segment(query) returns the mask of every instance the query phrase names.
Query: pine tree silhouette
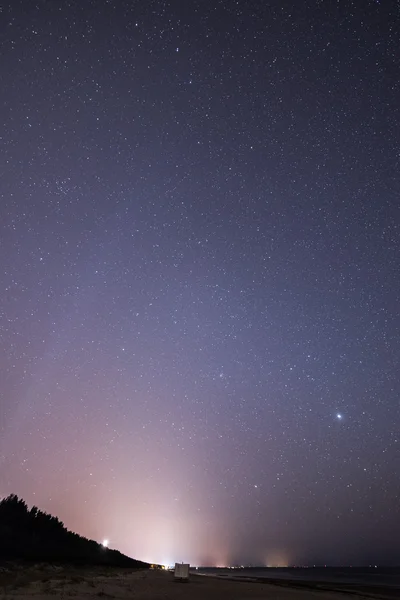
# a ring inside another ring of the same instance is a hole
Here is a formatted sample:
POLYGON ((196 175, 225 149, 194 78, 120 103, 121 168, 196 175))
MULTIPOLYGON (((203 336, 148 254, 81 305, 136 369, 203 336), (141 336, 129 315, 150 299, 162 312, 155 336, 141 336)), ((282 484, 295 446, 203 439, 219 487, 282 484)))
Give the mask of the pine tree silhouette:
POLYGON ((40 510, 35 505, 29 510, 26 502, 14 494, 12 494, 0 501, 0 559, 16 559, 51 562, 65 562, 77 564, 97 564, 136 568, 149 568, 148 564, 130 558, 115 550, 106 549, 96 542, 83 537, 66 529, 64 525, 58 518, 40 510))

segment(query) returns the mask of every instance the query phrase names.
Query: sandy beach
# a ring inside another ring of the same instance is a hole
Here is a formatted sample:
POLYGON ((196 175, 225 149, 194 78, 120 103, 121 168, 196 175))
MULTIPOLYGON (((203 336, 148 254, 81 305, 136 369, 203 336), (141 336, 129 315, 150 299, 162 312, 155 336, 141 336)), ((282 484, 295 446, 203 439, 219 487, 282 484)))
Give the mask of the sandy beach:
POLYGON ((74 598, 81 599, 102 598, 157 600, 218 600, 222 599, 237 600, 343 600, 348 597, 354 600, 361 600, 367 598, 395 598, 395 596, 353 591, 330 591, 310 588, 302 589, 286 585, 274 585, 269 583, 234 581, 193 575, 188 583, 175 582, 172 573, 159 571, 133 571, 99 568, 82 568, 34 565, 27 568, 20 567, 0 568, 0 598, 6 600, 25 600, 30 597, 39 600, 59 598, 74 598))

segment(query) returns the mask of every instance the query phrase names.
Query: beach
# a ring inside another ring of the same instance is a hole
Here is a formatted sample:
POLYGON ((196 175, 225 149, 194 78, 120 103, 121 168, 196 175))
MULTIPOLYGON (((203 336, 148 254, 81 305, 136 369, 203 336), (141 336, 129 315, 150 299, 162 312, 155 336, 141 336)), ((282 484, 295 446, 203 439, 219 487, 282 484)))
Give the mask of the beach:
POLYGON ((318 584, 312 584, 303 589, 293 582, 278 582, 274 584, 269 582, 228 580, 210 576, 191 575, 189 583, 176 582, 172 573, 154 570, 143 570, 135 571, 100 567, 94 568, 65 567, 48 565, 34 565, 27 567, 13 565, 0 568, 0 600, 25 600, 29 598, 40 600, 59 598, 75 598, 79 599, 106 598, 148 600, 217 600, 223 599, 238 600, 341 600, 347 599, 360 600, 367 598, 398 598, 398 595, 391 595, 392 591, 362 590, 359 594, 356 589, 335 591, 327 589, 320 589, 318 584))

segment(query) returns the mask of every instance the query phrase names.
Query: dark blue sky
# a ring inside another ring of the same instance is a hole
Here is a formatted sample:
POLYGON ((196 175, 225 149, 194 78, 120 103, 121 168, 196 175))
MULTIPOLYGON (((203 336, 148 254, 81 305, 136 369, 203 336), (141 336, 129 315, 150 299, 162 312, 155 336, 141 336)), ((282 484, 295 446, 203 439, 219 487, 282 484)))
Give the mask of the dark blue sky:
POLYGON ((0 383, 0 495, 13 492, 59 516, 68 527, 95 539, 110 538, 111 545, 136 558, 160 562, 290 564, 340 564, 399 563, 400 507, 399 298, 399 66, 399 4, 395 2, 349 1, 153 1, 43 1, 4 3, 0 13, 1 88, 0 239, 0 383))

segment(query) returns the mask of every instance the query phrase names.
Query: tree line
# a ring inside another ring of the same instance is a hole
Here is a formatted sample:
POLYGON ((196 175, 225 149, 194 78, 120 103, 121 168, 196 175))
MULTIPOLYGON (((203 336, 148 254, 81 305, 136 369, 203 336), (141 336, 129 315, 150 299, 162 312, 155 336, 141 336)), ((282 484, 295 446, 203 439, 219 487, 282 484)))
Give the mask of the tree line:
POLYGON ((13 493, 0 501, 0 559, 7 560, 21 560, 69 563, 87 565, 101 565, 136 568, 148 568, 149 564, 132 559, 115 550, 105 548, 100 544, 68 530, 58 518, 40 510, 34 505, 30 510, 25 501, 13 493))

